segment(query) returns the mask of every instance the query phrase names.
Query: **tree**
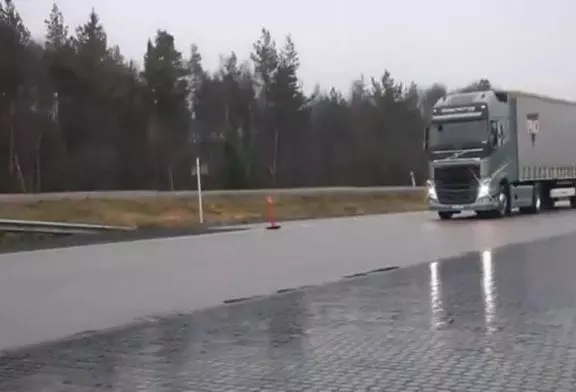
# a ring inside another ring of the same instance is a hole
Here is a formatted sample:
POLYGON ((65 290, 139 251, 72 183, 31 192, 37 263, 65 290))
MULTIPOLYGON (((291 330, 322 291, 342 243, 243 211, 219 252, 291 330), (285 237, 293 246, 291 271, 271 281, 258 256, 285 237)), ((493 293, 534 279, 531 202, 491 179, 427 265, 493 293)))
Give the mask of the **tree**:
POLYGON ((158 30, 154 43, 149 40, 144 65, 144 79, 148 87, 151 100, 155 112, 166 119, 176 111, 180 111, 185 104, 188 93, 188 83, 185 78, 190 75, 190 70, 184 65, 181 53, 175 49, 174 38, 171 34, 163 30, 158 30))
POLYGON ((70 39, 68 30, 68 26, 64 23, 64 18, 59 8, 54 2, 49 17, 45 21, 47 30, 45 38, 46 38, 46 49, 52 51, 57 51, 69 44, 70 39))
POLYGON ((275 42, 272 38, 269 30, 262 28, 261 31, 261 37, 253 44, 253 51, 251 55, 251 59, 254 64, 255 75, 259 84, 260 90, 259 95, 260 101, 266 106, 273 77, 277 69, 279 60, 275 42))
POLYGON ((174 190, 174 166, 178 162, 174 160, 178 155, 178 147, 183 145, 188 135, 190 120, 189 104, 187 99, 189 95, 188 82, 190 70, 183 62, 182 54, 175 48, 174 37, 165 30, 158 30, 154 42, 148 41, 147 51, 144 60, 143 78, 147 86, 148 104, 151 114, 149 126, 149 133, 157 161, 156 181, 161 181, 162 173, 166 173, 169 188, 174 190))
POLYGON ((419 106, 422 112, 423 117, 427 119, 431 116, 433 106, 437 103, 439 99, 447 95, 447 90, 445 86, 439 83, 435 83, 430 86, 422 91, 420 94, 419 106))
POLYGON ((272 86, 275 102, 277 109, 296 112, 302 108, 306 101, 303 94, 297 73, 300 66, 299 58, 293 41, 290 35, 288 35, 279 56, 275 75, 272 86))
POLYGON ((18 102, 22 95, 22 88, 25 83, 29 61, 29 53, 28 48, 30 35, 12 1, 13 0, 4 0, 0 5, 0 123, 5 124, 4 129, 7 129, 7 144, 3 145, 1 150, 7 159, 3 166, 8 168, 8 173, 12 181, 16 181, 21 191, 27 191, 19 153, 17 132, 18 102))
POLYGON ((256 114, 257 130, 256 138, 257 148, 260 152, 258 159, 259 175, 262 175, 262 171, 270 176, 272 184, 276 184, 276 175, 278 132, 275 128, 275 119, 272 111, 273 99, 272 86, 274 77, 278 67, 279 57, 275 42, 272 38, 269 30, 262 28, 260 38, 254 43, 251 55, 251 59, 254 65, 256 92, 256 100, 258 109, 258 113, 256 114))
POLYGON ((4 103, 13 102, 17 97, 19 88, 24 81, 26 65, 29 59, 27 57, 27 49, 30 39, 30 35, 12 1, 13 0, 2 0, 0 6, 0 90, 4 103))
POLYGON ((487 79, 480 79, 471 83, 465 87, 458 90, 460 92, 469 92, 480 91, 484 91, 492 89, 492 87, 491 82, 487 79))
POLYGON ((227 57, 222 59, 222 65, 219 73, 222 89, 223 119, 224 119, 223 130, 225 137, 225 153, 228 175, 227 183, 230 188, 246 187, 248 181, 250 160, 250 138, 252 133, 251 124, 251 108, 253 97, 252 82, 247 71, 239 66, 237 55, 233 52, 227 57))
MULTIPOLYGON (((421 147, 422 131, 434 105, 446 92, 446 87, 438 83, 422 90, 414 82, 400 83, 387 70, 373 77, 359 77, 344 94, 333 88, 324 89, 317 85, 310 96, 304 94, 299 76, 300 60, 293 38, 288 34, 279 49, 269 30, 262 28, 247 63, 230 49, 215 72, 205 69, 198 47, 192 44, 186 58, 176 49, 175 36, 161 29, 148 41, 142 69, 124 56, 120 47, 109 45, 105 28, 94 8, 72 36, 56 3, 46 19, 45 45, 33 41, 11 0, 0 0, 0 185, 2 191, 92 190, 101 189, 182 189, 196 186, 190 169, 198 155, 211 169, 204 179, 204 186, 215 188, 409 184, 412 170, 420 181, 426 174, 426 159, 421 147)), ((462 91, 481 91, 492 87, 488 79, 479 79, 462 91)))
POLYGON ((272 82, 271 91, 273 105, 273 115, 275 123, 274 132, 274 156, 272 172, 274 185, 277 181, 278 168, 288 185, 293 185, 306 169, 306 165, 291 169, 291 158, 303 146, 304 140, 305 125, 308 113, 304 109, 307 101, 302 92, 301 84, 297 75, 300 65, 299 58, 292 37, 288 35, 280 52, 278 59, 277 69, 272 82))
POLYGON ((88 21, 83 25, 78 27, 76 31, 76 37, 75 41, 76 49, 83 62, 83 67, 96 66, 104 62, 108 54, 107 35, 100 21, 101 20, 93 8, 89 15, 88 21))
POLYGON ((190 48, 190 57, 187 63, 189 76, 188 83, 189 88, 187 100, 191 114, 195 119, 195 110, 198 94, 201 88, 202 83, 205 79, 206 75, 202 65, 202 57, 196 44, 192 44, 190 48))

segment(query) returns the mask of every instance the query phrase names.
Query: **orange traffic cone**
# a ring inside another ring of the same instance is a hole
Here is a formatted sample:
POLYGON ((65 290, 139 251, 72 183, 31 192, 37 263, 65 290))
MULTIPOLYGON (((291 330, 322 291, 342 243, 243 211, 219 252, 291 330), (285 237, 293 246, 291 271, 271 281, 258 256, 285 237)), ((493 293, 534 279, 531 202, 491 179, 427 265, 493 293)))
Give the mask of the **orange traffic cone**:
POLYGON ((267 211, 268 215, 269 225, 266 229, 272 230, 279 229, 281 226, 277 224, 276 219, 274 204, 273 198, 271 196, 267 196, 266 199, 267 207, 267 211))

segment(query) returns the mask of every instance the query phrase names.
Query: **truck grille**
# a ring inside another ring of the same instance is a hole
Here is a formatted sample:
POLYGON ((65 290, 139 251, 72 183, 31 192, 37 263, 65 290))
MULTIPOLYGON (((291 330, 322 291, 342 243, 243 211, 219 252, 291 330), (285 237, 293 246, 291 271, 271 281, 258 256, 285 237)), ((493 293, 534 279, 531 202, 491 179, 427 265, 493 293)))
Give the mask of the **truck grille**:
POLYGON ((436 191, 438 199, 441 204, 470 204, 475 202, 477 196, 479 173, 479 165, 463 165, 461 166, 442 167, 434 169, 434 179, 436 187, 436 191))

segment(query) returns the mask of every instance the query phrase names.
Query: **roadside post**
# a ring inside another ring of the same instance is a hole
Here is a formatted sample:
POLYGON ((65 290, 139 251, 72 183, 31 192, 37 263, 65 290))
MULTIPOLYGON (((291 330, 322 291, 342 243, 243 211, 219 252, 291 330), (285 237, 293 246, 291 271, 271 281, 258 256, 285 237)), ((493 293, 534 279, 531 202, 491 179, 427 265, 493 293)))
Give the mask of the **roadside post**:
POLYGON ((203 211, 202 192, 201 176, 200 159, 199 157, 196 157, 196 165, 195 172, 197 179, 197 187, 198 203, 199 219, 200 225, 204 223, 203 211))

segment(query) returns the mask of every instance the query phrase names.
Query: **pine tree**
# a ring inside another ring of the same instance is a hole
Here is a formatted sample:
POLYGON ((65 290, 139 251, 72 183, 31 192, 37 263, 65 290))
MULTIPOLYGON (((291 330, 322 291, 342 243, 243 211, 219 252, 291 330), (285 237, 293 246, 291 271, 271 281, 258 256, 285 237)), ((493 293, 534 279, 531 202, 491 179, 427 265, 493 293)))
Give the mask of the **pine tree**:
POLYGON ((251 54, 251 59, 254 64, 255 75, 259 85, 259 90, 258 94, 261 107, 265 110, 267 109, 271 85, 275 74, 277 70, 279 60, 275 42, 272 38, 269 30, 262 28, 260 38, 253 45, 253 51, 251 54))
POLYGON ((154 43, 149 40, 144 62, 144 69, 143 76, 148 86, 155 109, 159 115, 167 117, 173 114, 174 110, 178 111, 187 106, 186 101, 188 94, 188 83, 186 79, 190 75, 190 70, 184 65, 182 55, 175 47, 174 42, 174 36, 163 30, 158 30, 154 43))
POLYGON ((297 74, 300 64, 298 55, 293 41, 290 35, 288 35, 279 56, 278 66, 274 77, 272 87, 275 101, 275 106, 286 111, 286 115, 292 115, 291 111, 299 111, 305 103, 305 99, 297 74))
POLYGON ((188 82, 189 91, 187 99, 189 109, 193 118, 196 118, 196 109, 198 97, 203 82, 206 76, 202 64, 202 57, 196 44, 192 44, 190 48, 190 57, 187 63, 189 75, 188 82))
POLYGON ((471 83, 465 87, 458 90, 456 91, 463 92, 467 92, 484 91, 492 89, 492 85, 491 82, 487 79, 480 79, 471 83))
POLYGON ((77 51, 80 56, 82 56, 85 62, 95 66, 101 63, 106 59, 108 52, 107 39, 107 35, 97 13, 92 9, 89 15, 88 21, 83 25, 78 27, 76 31, 76 38, 75 42, 77 51))
POLYGON ((151 116, 149 126, 153 144, 156 151, 157 175, 158 182, 163 176, 162 172, 166 171, 169 189, 174 189, 175 185, 174 167, 177 163, 178 151, 184 144, 188 138, 191 119, 188 100, 189 94, 188 86, 190 70, 184 63, 182 54, 175 47, 174 37, 165 30, 158 30, 153 43, 150 39, 147 45, 147 51, 144 58, 144 65, 143 78, 147 86, 148 106, 151 112, 151 116))
POLYGON ((15 100, 18 88, 24 81, 24 69, 27 62, 27 48, 30 38, 30 34, 28 30, 25 26, 12 0, 0 0, 0 94, 2 97, 15 100))
POLYGON ((296 171, 290 173, 289 162, 290 157, 298 153, 298 150, 302 148, 302 143, 304 126, 307 120, 306 113, 302 110, 306 101, 298 79, 299 58, 292 37, 288 35, 278 57, 277 68, 272 80, 270 91, 270 101, 274 127, 273 149, 274 153, 272 170, 274 183, 277 181, 277 173, 280 169, 286 181, 294 181, 294 177, 301 175, 296 171))
POLYGON ((70 39, 68 30, 68 26, 64 22, 64 18, 56 3, 53 4, 49 17, 45 21, 47 31, 45 36, 46 42, 45 46, 48 51, 52 51, 54 52, 62 49, 70 43, 70 39))
POLYGON ((446 96, 447 92, 446 86, 442 84, 438 83, 434 83, 429 87, 425 89, 420 95, 420 99, 419 106, 421 110, 423 117, 427 119, 431 116, 433 106, 437 103, 440 98, 446 96))

